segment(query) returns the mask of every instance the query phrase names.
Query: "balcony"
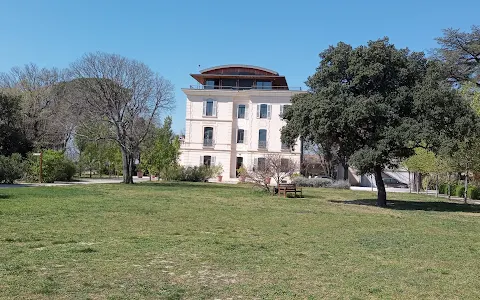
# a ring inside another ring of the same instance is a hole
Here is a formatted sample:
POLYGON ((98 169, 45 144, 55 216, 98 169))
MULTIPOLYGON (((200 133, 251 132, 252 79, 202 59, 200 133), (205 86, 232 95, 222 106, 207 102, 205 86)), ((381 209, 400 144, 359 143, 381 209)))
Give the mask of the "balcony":
POLYGON ((214 146, 214 140, 212 139, 204 139, 203 143, 203 147, 206 148, 210 148, 214 146))
POLYGON ((277 86, 272 86, 268 88, 261 86, 242 87, 236 86, 224 86, 202 85, 190 85, 189 89, 198 90, 214 90, 218 89, 225 90, 232 90, 236 91, 245 90, 260 90, 264 91, 279 90, 285 90, 302 91, 302 88, 300 87, 277 86))
POLYGON ((261 150, 266 150, 267 148, 267 142, 265 141, 258 141, 258 149, 261 150))

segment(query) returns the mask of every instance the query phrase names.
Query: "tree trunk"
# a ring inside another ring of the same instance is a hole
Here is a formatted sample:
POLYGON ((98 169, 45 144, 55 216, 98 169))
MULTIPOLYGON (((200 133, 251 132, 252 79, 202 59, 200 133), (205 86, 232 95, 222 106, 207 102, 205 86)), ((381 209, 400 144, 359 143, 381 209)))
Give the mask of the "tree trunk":
POLYGON ((122 148, 121 150, 122 154, 123 183, 128 184, 133 184, 132 169, 133 162, 133 158, 131 156, 127 151, 122 148))
POLYGON ((439 195, 439 177, 437 173, 436 178, 436 196, 438 199, 439 195))
POLYGON ((382 176, 382 170, 381 166, 376 166, 374 172, 375 170, 375 178, 377 189, 377 206, 381 207, 385 207, 387 206, 386 197, 386 192, 385 187, 382 176))
POLYGON ((343 165, 343 180, 344 180, 348 181, 349 167, 350 166, 346 163, 341 164, 343 165))
POLYGON ((468 186, 468 170, 466 170, 464 184, 464 203, 467 204, 467 200, 468 186))

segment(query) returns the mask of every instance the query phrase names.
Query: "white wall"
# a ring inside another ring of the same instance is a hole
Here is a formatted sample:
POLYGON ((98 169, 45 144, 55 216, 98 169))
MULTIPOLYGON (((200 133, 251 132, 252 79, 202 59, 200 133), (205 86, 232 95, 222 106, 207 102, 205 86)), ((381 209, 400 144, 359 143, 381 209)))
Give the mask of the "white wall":
MULTIPOLYGON (((251 168, 255 158, 262 157, 269 152, 281 152, 280 129, 286 124, 280 117, 280 105, 289 104, 292 95, 300 92, 288 91, 269 91, 247 90, 243 91, 209 90, 197 90, 183 89, 187 96, 185 141, 181 149, 180 164, 189 166, 200 165, 200 157, 206 155, 214 157, 217 164, 221 163, 224 170, 223 177, 235 177, 236 156, 244 157, 244 167, 251 168), (216 100, 216 116, 210 117, 203 117, 203 102, 208 99, 216 100), (214 147, 206 149, 203 145, 203 135, 205 127, 212 127, 214 132, 214 147), (271 104, 271 115, 269 119, 257 119, 257 107, 261 104, 271 104), (267 151, 258 149, 259 129, 267 129, 267 151), (246 119, 237 119, 237 104, 243 104, 247 105, 246 119), (245 129, 244 144, 236 144, 237 129, 245 129)), ((285 157, 290 157, 299 161, 300 147, 300 142, 292 153, 282 152, 285 157)))

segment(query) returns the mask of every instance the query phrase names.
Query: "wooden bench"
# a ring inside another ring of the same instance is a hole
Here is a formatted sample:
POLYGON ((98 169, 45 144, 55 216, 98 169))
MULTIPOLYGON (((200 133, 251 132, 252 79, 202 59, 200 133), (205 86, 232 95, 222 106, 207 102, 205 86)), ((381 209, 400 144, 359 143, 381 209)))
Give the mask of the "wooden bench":
POLYGON ((286 184, 282 183, 278 185, 278 195, 284 194, 284 197, 287 197, 287 193, 294 193, 296 198, 298 192, 299 194, 300 192, 300 197, 303 197, 301 188, 297 188, 295 184, 286 184))

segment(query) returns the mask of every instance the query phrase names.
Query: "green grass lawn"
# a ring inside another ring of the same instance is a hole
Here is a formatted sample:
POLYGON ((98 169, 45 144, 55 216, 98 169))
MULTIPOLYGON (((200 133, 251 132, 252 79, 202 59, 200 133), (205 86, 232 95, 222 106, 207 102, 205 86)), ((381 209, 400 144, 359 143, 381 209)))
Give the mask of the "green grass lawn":
POLYGON ((374 207, 374 193, 324 189, 304 189, 304 199, 273 197, 240 185, 143 183, 130 186, 116 184, 60 187, 0 189, 0 299, 316 299, 455 299, 480 299, 480 207, 442 202, 432 197, 403 194, 389 194, 391 208, 383 209, 374 207))

